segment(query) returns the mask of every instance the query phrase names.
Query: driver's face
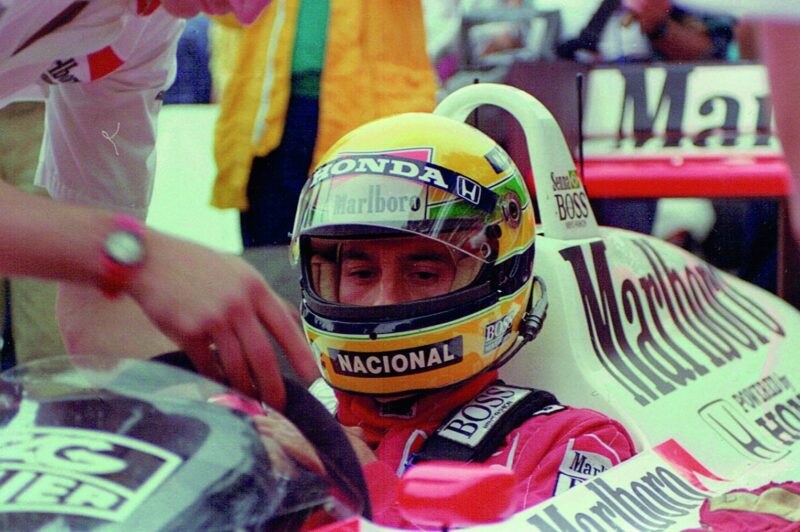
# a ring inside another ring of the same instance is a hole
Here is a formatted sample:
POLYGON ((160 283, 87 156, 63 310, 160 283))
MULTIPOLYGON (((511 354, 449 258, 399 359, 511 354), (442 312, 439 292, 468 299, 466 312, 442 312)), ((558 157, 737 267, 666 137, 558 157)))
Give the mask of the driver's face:
POLYGON ((347 241, 342 246, 340 260, 339 301, 346 304, 366 306, 387 305, 429 298, 447 293, 452 289, 456 268, 453 257, 445 245, 422 237, 404 237, 364 241, 347 241))

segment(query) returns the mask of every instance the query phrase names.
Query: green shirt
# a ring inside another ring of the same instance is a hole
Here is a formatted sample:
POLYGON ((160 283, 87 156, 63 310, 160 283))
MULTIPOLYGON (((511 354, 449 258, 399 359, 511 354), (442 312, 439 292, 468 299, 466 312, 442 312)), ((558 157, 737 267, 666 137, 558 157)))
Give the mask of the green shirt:
POLYGON ((292 93, 309 96, 318 96, 320 88, 320 75, 324 62, 329 12, 329 0, 300 0, 295 41, 292 59, 292 93))

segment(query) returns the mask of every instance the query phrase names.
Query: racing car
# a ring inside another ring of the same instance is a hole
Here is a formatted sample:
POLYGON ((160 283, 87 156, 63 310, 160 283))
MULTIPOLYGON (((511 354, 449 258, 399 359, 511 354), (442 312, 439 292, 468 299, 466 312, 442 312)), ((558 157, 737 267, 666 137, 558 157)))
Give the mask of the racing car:
MULTIPOLYGON (((701 508, 727 509, 724 500, 743 500, 723 494, 749 492, 753 499, 766 488, 800 480, 800 339, 797 332, 800 316, 795 308, 773 294, 719 270, 681 248, 654 237, 630 231, 598 225, 563 134, 549 110, 527 92, 505 85, 485 83, 468 86, 452 93, 441 102, 434 112, 463 121, 481 104, 502 107, 518 120, 524 131, 539 214, 534 272, 546 285, 547 316, 540 335, 500 370, 500 377, 509 384, 530 385, 553 391, 563 403, 596 409, 621 421, 634 437, 638 455, 588 481, 579 452, 564 461, 560 474, 572 480, 574 488, 513 516, 502 513, 503 481, 496 472, 459 468, 446 472, 440 464, 418 466, 406 473, 404 499, 408 519, 428 526, 483 525, 492 520, 491 529, 556 531, 569 530, 682 530, 701 527, 701 508), (475 509, 486 505, 492 517, 475 509)), ((381 530, 362 520, 342 526, 341 530, 381 530)), ((786 495, 788 508, 797 508, 800 502, 797 486, 786 495)))

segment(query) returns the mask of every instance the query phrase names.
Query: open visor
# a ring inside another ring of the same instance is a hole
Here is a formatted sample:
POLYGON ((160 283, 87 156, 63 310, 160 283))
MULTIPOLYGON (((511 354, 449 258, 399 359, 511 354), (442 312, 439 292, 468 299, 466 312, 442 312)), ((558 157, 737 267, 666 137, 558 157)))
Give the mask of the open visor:
POLYGON ((295 262, 299 259, 300 238, 304 236, 343 238, 375 237, 381 234, 402 232, 431 238, 484 262, 490 261, 496 252, 501 216, 496 195, 493 191, 466 177, 442 167, 422 161, 390 156, 365 155, 340 158, 318 168, 307 182, 301 194, 292 236, 292 251, 295 262))

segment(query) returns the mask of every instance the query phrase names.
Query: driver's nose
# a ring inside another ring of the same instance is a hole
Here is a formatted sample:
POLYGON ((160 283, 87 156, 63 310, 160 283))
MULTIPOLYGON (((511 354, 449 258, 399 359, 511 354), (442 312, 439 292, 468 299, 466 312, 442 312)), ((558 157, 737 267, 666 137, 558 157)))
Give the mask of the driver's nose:
POLYGON ((383 274, 380 281, 376 287, 376 296, 372 303, 376 306, 383 305, 390 305, 400 303, 407 300, 407 290, 401 275, 393 275, 390 271, 388 274, 383 274))

